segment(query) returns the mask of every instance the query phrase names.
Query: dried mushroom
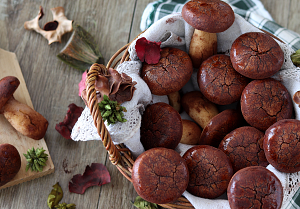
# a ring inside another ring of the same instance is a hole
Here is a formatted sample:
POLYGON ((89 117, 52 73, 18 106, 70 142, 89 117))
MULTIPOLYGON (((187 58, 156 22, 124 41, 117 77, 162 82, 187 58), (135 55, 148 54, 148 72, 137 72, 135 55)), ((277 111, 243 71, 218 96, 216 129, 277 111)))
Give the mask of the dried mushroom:
POLYGON ((64 34, 72 31, 73 30, 72 23, 73 21, 67 19, 64 13, 64 8, 62 7, 56 7, 51 9, 51 11, 53 15, 53 21, 49 22, 45 24, 44 29, 40 28, 38 21, 42 18, 44 14, 42 6, 40 6, 40 10, 37 16, 33 19, 24 23, 24 28, 27 30, 34 30, 44 36, 48 41, 49 45, 54 42, 61 42, 61 38, 64 34))

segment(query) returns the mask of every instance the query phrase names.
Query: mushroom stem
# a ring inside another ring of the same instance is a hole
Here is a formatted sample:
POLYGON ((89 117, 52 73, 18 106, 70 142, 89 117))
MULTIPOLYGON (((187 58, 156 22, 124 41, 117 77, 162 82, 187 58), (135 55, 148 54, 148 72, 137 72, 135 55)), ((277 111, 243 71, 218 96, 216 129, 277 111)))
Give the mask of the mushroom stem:
POLYGON ((27 105, 19 102, 13 98, 13 94, 18 87, 20 83, 17 77, 12 76, 8 76, 0 79, 0 114, 3 114, 5 118, 9 121, 14 128, 22 134, 36 140, 43 138, 46 132, 48 126, 48 122, 41 114, 37 112, 27 105))
POLYGON ((202 62, 211 56, 217 53, 217 34, 215 33, 210 33, 195 29, 194 33, 191 40, 189 51, 189 55, 191 58, 193 65, 194 68, 199 68, 202 62))
POLYGON ((27 105, 20 102, 14 99, 13 95, 6 103, 2 108, 1 111, 2 112, 4 116, 17 131, 24 135, 36 140, 43 138, 46 132, 48 125, 48 121, 39 113, 27 105))

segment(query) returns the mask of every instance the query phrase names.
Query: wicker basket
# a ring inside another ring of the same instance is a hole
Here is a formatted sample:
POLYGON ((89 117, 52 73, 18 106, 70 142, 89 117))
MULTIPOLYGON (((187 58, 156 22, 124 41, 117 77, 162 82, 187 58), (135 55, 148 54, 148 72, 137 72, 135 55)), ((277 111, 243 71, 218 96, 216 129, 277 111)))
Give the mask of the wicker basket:
MULTIPOLYGON (((87 75, 86 84, 87 88, 87 103, 94 121, 94 123, 98 133, 102 140, 104 146, 109 154, 109 159, 128 180, 132 182, 131 177, 132 169, 134 162, 130 150, 126 148, 122 145, 114 145, 112 141, 111 137, 105 125, 101 116, 98 104, 96 98, 95 81, 98 74, 108 74, 107 69, 111 67, 114 68, 116 67, 118 63, 121 63, 129 60, 129 56, 128 49, 129 43, 115 53, 109 61, 106 67, 104 65, 94 64, 91 66, 87 75), (124 53, 122 57, 116 61, 114 60, 122 53, 124 53)), ((176 209, 189 209, 194 208, 190 202, 184 197, 180 197, 177 201, 167 204, 161 204, 159 205, 165 208, 176 209)))

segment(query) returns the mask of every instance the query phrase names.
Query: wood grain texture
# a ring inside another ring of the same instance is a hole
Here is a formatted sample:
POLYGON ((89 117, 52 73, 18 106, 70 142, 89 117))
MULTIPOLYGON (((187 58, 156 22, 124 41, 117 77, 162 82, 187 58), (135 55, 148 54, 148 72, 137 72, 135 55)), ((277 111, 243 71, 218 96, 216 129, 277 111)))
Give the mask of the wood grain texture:
POLYGON ((276 22, 280 25, 284 27, 288 27, 289 16, 290 10, 290 0, 281 1, 265 0, 261 0, 265 8, 271 15, 276 22))
MULTIPOLYGON (((72 34, 63 35, 62 43, 54 43, 49 46, 46 39, 32 31, 26 31, 23 26, 24 22, 33 18, 38 14, 40 4, 44 7, 45 16, 40 21, 41 28, 47 22, 52 20, 51 8, 59 6, 64 7, 67 18, 74 20, 87 30, 94 36, 106 63, 115 52, 140 33, 139 27, 141 15, 145 7, 152 0, 87 0, 53 0, 49 1, 43 0, 0 0, 0 48, 16 53, 34 108, 49 120, 49 127, 45 137, 46 142, 55 167, 55 173, 5 189, 0 190, 0 209, 23 208, 27 209, 38 208, 47 208, 47 197, 55 183, 59 182, 64 192, 63 202, 76 204, 78 209, 85 208, 97 209, 110 208, 134 208, 131 203, 137 195, 131 183, 125 179, 113 165, 108 160, 106 151, 101 142, 97 141, 81 142, 76 142, 64 139, 55 129, 55 125, 63 120, 69 104, 74 103, 79 106, 85 106, 78 94, 78 83, 81 79, 81 73, 62 62, 56 56, 66 43, 72 34), (105 164, 111 175, 111 183, 98 187, 93 187, 86 190, 85 194, 81 195, 70 193, 68 189, 68 183, 74 174, 83 174, 86 166, 96 162, 105 164)), ((298 0, 261 0, 265 7, 279 24, 300 33, 298 12, 300 8, 298 0)))
MULTIPOLYGON (((47 146, 44 139, 39 140, 35 140, 25 136, 20 133, 14 128, 12 126, 4 116, 0 114, 0 144, 8 143, 14 146, 18 151, 20 155, 21 159, 21 167, 19 171, 15 177, 11 181, 0 187, 2 189, 9 187, 28 181, 41 177, 54 172, 54 166, 50 155, 42 172, 34 172, 30 170, 26 172, 25 167, 26 169, 27 162, 22 153, 27 153, 27 150, 33 148, 31 147, 38 148, 44 147, 46 153, 49 155, 49 152, 47 146)), ((1 79, 7 76, 14 76, 18 78, 20 82, 20 84, 14 94, 14 98, 18 101, 31 107, 33 107, 21 70, 19 66, 17 58, 15 54, 4 50, 0 48, 0 79, 1 79)))

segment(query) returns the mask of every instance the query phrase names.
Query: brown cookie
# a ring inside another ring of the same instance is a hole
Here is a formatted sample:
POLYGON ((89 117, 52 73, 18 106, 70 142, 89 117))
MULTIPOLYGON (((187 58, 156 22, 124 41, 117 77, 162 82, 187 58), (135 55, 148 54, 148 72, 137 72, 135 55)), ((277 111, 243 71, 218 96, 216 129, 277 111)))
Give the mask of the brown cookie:
POLYGON ((218 147, 223 138, 230 132, 235 129, 239 127, 243 124, 243 119, 242 115, 239 111, 232 109, 227 109, 212 118, 203 130, 200 137, 199 142, 199 144, 204 145, 210 145, 216 147, 218 147))
POLYGON ((216 104, 222 105, 226 105, 231 104, 239 100, 243 90, 250 81, 249 79, 235 71, 231 64, 230 57, 222 54, 218 54, 210 57, 203 62, 200 67, 198 73, 197 77, 198 83, 200 90, 207 99, 216 104))
POLYGON ((157 103, 147 106, 147 107, 143 114, 141 124, 141 136, 140 140, 146 150, 157 147, 163 147, 172 149, 176 148, 180 141, 182 136, 183 130, 182 122, 180 114, 171 106, 165 103, 159 102, 161 103, 157 103))
POLYGON ((252 79, 262 79, 267 78, 273 75, 280 70, 284 60, 284 54, 277 42, 270 36, 264 33, 256 32, 250 32, 241 35, 234 41, 231 48, 230 55, 231 61, 233 66, 236 71, 245 76, 252 79))
POLYGON ((21 160, 20 155, 18 151, 13 145, 9 144, 1 144, 0 147, 0 187, 5 184, 12 180, 16 175, 19 171, 21 167, 21 160))
POLYGON ((230 162, 227 156, 220 150, 214 147, 206 145, 199 145, 191 148, 183 155, 183 159, 186 161, 189 171, 189 181, 187 191, 196 196, 210 199, 218 197, 223 194, 226 190, 229 182, 233 174, 233 170, 230 162))
POLYGON ((189 179, 189 175, 187 166, 185 162, 181 156, 175 151, 170 149, 162 148, 154 148, 149 150, 142 153, 136 160, 133 166, 132 173, 132 179, 133 185, 137 193, 144 199, 150 202, 160 204, 168 203, 177 200, 183 193, 186 189, 188 184, 189 179))
POLYGON ((229 204, 231 209, 238 209, 242 208, 245 209, 258 208, 273 209, 277 209, 281 208, 283 197, 283 189, 279 179, 270 171, 264 167, 260 166, 251 166, 242 169, 235 173, 230 182, 228 186, 227 192, 229 204))
POLYGON ((200 30, 211 33, 219 33, 224 31, 228 29, 233 23, 235 19, 234 13, 230 6, 226 3, 222 1, 218 0, 193 0, 186 3, 182 9, 182 15, 185 21, 193 27, 200 30))
POLYGON ((268 162, 279 171, 287 173, 292 173, 300 171, 300 141, 299 137, 300 135, 300 121, 295 119, 284 119, 286 120, 281 120, 277 122, 267 129, 265 133, 264 142, 264 149, 268 162))
POLYGON ((234 172, 246 167, 251 166, 262 166, 266 167, 269 164, 266 158, 264 153, 263 146, 264 133, 253 127, 249 126, 245 126, 236 129, 226 135, 219 145, 219 149, 221 149, 229 158, 232 164, 234 172))
POLYGON ((264 131, 276 122, 282 119, 290 119, 293 114, 293 106, 291 97, 288 91, 283 84, 276 80, 271 78, 266 79, 258 80, 251 81, 245 88, 242 94, 241 99, 241 107, 242 113, 246 121, 252 126, 260 130, 264 131))
POLYGON ((192 74, 193 70, 192 62, 188 54, 185 52, 176 48, 163 48, 161 52, 161 58, 157 64, 151 64, 143 63, 141 75, 143 79, 147 84, 151 90, 152 94, 159 95, 167 95, 174 92, 179 91, 189 80, 192 74))

